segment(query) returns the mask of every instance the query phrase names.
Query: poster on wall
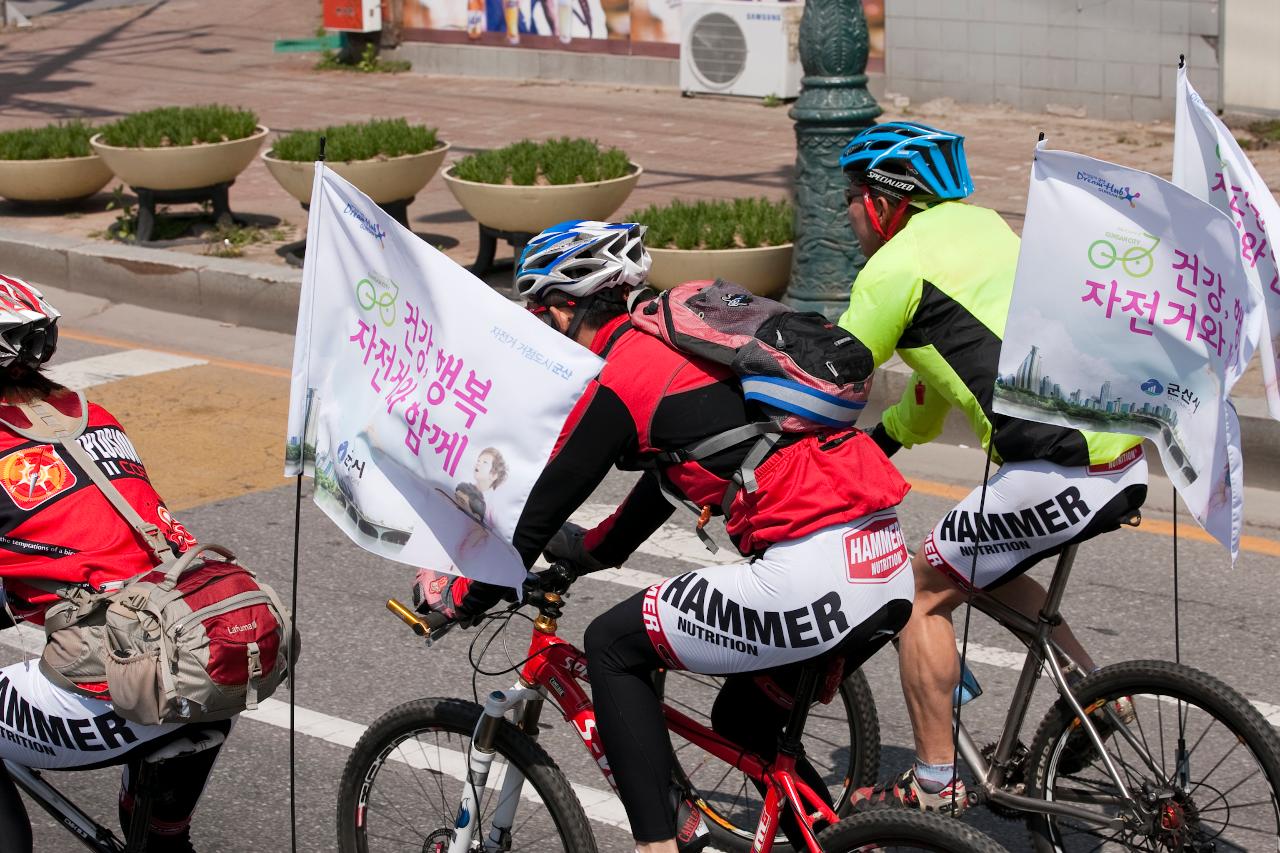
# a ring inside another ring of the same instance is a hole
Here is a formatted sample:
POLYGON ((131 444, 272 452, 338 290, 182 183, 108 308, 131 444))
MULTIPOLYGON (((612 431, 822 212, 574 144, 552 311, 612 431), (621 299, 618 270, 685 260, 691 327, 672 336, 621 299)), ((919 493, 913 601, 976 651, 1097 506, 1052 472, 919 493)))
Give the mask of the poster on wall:
MULTIPOLYGON (((681 0, 404 0, 402 26, 409 39, 617 53, 631 53, 676 57, 681 41, 681 0)), ((863 4, 870 35, 870 68, 876 70, 883 69, 885 0, 864 0, 863 4)))
POLYGON ((679 3, 671 0, 405 0, 404 29, 465 33, 466 39, 481 43, 546 47, 567 46, 583 42, 626 42, 632 40, 676 43, 679 39, 678 20, 679 3))

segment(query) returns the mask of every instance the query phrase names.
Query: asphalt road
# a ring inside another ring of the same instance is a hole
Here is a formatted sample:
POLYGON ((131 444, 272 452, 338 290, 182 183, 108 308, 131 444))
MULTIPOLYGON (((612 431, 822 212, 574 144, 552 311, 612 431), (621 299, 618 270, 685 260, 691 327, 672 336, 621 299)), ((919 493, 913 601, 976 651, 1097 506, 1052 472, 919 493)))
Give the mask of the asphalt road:
MULTIPOLYGON (((280 476, 291 338, 53 292, 51 296, 66 314, 62 346, 56 359, 124 422, 165 498, 201 540, 228 545, 281 591, 290 588, 295 486, 280 476), (132 353, 137 349, 179 354, 177 358, 132 353)), ((305 639, 296 685, 300 730, 296 744, 298 850, 333 850, 337 783, 351 744, 367 724, 398 703, 425 696, 471 696, 473 673, 466 654, 471 636, 458 631, 429 650, 383 608, 387 596, 407 597, 412 571, 374 557, 352 544, 309 502, 309 484, 302 507, 298 622, 305 639)), ((1276 634, 1280 553, 1275 493, 1250 491, 1250 546, 1233 570, 1218 545, 1184 538, 1180 543, 1182 658, 1232 685, 1280 723, 1280 658, 1276 634)), ((1168 498, 1153 497, 1144 530, 1118 532, 1082 547, 1064 611, 1100 662, 1173 657, 1172 537, 1166 535, 1168 498)), ((285 707, 275 702, 237 723, 196 818, 194 837, 200 851, 288 850, 289 833, 289 745, 285 707)), ((644 585, 640 572, 667 575, 705 563, 696 539, 678 517, 653 546, 637 554, 620 577, 580 581, 561 621, 562 635, 575 643, 594 616, 644 585)), ((963 488, 981 477, 981 456, 970 449, 939 447, 901 454, 903 467, 917 486, 900 509, 909 540, 917 543, 963 488)), ((974 618, 972 668, 987 693, 965 709, 965 720, 981 743, 996 738, 1015 679, 1016 642, 981 617, 974 618)), ((911 757, 909 733, 891 651, 865 666, 879 709, 882 735, 881 778, 897 774, 911 757)), ((599 790, 607 786, 571 728, 548 711, 541 741, 573 782, 599 790)), ((51 774, 56 784, 93 815, 114 816, 117 770, 51 774)), ((970 819, 1013 850, 1029 850, 1024 827, 980 811, 970 819)), ((42 814, 33 814, 39 851, 62 853, 82 849, 42 814)), ((589 501, 586 517, 597 516, 626 493, 631 476, 613 475, 589 501)), ((628 835, 604 819, 595 824, 602 850, 630 853, 628 835)), ((0 640, 0 665, 23 659, 11 632, 0 640)), ((1028 740, 1049 701, 1042 688, 1029 718, 1028 740)), ((510 675, 477 680, 479 692, 511 684, 510 675)), ((513 628, 513 655, 523 650, 524 628, 513 628)), ((498 643, 486 661, 496 669, 504 656, 498 643)), ((618 810, 605 804, 592 813, 606 818, 618 810)))

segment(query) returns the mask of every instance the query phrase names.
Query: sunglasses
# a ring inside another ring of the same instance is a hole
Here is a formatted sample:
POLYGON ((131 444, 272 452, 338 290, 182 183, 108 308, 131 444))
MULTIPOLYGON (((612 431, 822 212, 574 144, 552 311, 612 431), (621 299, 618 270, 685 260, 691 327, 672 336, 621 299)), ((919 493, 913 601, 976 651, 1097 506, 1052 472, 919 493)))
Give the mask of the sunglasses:
MULTIPOLYGON (((534 303, 530 303, 525 306, 526 310, 538 318, 548 326, 555 327, 554 318, 550 313, 550 309, 552 306, 534 303)), ((571 308, 576 306, 577 302, 573 300, 569 300, 555 307, 566 307, 571 308)))

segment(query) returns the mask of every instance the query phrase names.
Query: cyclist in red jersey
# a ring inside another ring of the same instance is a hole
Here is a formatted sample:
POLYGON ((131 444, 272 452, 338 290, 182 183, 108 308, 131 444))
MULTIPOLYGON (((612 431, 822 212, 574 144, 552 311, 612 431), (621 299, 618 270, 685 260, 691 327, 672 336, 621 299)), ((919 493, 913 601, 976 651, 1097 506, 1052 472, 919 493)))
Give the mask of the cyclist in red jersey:
MULTIPOLYGON (((543 552, 588 571, 619 565, 673 513, 667 494, 723 519, 744 561, 682 573, 635 595, 597 618, 586 630, 585 645, 599 730, 640 853, 675 852, 676 805, 670 796, 674 758, 650 674, 662 666, 729 676, 711 712, 715 730, 767 757, 773 756, 787 713, 756 676, 764 672, 780 686, 794 685, 801 662, 828 653, 843 655, 846 672, 858 666, 899 631, 909 617, 914 583, 894 508, 909 488, 870 438, 852 427, 781 436, 761 460, 749 460, 757 435, 694 461, 678 453, 702 440, 767 418, 765 412, 744 399, 739 380, 727 368, 684 355, 630 324, 626 297, 644 284, 650 263, 641 225, 575 221, 556 226, 533 238, 520 261, 516 280, 531 312, 605 359, 603 370, 571 414, 546 468, 532 489, 513 539, 528 566, 543 552), (610 517, 588 532, 565 522, 614 466, 643 472, 631 493, 610 517), (738 488, 722 513, 725 494, 746 463, 754 469, 754 488, 738 488)), ((498 599, 495 588, 455 579, 431 596, 436 608, 463 618, 479 614, 498 599)), ((816 791, 827 790, 814 768, 802 761, 799 770, 816 791)))
MULTIPOLYGON (((83 585, 101 590, 153 567, 150 550, 74 459, 67 458, 54 446, 27 439, 0 424, 0 572, 0 630, 24 622, 42 625, 46 609, 58 600, 58 585, 83 585)), ((123 764, 119 819, 126 832, 132 808, 133 788, 143 756, 187 729, 177 725, 138 725, 115 714, 108 697, 94 698, 67 691, 44 676, 34 660, 0 668, 0 758, 28 767, 70 769, 123 764)), ((21 280, 0 274, 0 420, 22 425, 28 423, 12 404, 42 399, 65 414, 79 414, 80 397, 39 372, 56 348, 58 313, 36 288, 21 280)), ((88 403, 88 423, 78 441, 142 518, 158 527, 176 554, 186 550, 196 541, 170 513, 148 479, 146 470, 119 422, 102 407, 88 403)), ((190 853, 190 820, 218 752, 217 748, 160 764, 159 794, 153 797, 147 849, 153 853, 190 853)), ((0 851, 18 853, 32 850, 31 826, 15 785, 0 763, 0 851)), ((229 731, 230 721, 201 726, 229 731)))

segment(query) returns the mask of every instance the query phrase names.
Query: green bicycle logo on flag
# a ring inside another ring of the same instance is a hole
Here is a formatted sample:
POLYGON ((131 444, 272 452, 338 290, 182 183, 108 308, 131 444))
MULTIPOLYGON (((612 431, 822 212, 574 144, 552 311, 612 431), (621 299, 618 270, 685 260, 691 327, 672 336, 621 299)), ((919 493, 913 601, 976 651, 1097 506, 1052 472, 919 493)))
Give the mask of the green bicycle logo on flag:
POLYGON ((389 278, 376 273, 369 273, 367 277, 360 279, 355 285, 355 291, 358 303, 365 312, 377 309, 382 325, 389 327, 395 322, 399 286, 389 278))
POLYGON ((1162 241, 1153 235, 1142 232, 1129 232, 1107 231, 1105 237, 1092 242, 1088 249, 1088 260, 1098 270, 1107 270, 1119 263, 1126 274, 1134 278, 1142 278, 1149 274, 1154 266, 1153 252, 1162 241))

